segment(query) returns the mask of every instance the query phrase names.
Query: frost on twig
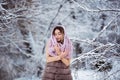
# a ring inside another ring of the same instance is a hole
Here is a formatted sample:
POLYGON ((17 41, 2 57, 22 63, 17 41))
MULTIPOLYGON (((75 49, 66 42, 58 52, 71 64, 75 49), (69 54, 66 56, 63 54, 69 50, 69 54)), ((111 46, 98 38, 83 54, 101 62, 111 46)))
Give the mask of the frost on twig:
POLYGON ((11 43, 16 46, 16 47, 20 52, 28 57, 32 57, 34 55, 28 54, 20 48, 19 47, 17 44, 12 41, 13 40, 7 39, 10 40, 11 43))
POLYGON ((2 6, 3 3, 0 3, 0 11, 4 10, 3 11, 5 10, 2 6))
POLYGON ((106 49, 110 50, 107 48, 111 48, 111 47, 116 45, 114 44, 105 44, 107 45, 102 45, 86 53, 83 53, 78 57, 72 60, 74 61, 71 62, 75 62, 77 60, 81 60, 83 58, 87 58, 88 56, 88 58, 98 55, 104 55, 104 51, 106 51, 106 49), (104 49, 103 54, 94 53, 96 52, 94 51, 98 51, 102 49, 104 49))
POLYGON ((71 0, 72 2, 84 10, 90 12, 108 12, 106 11, 110 12, 108 11, 115 12, 120 12, 120 9, 99 9, 101 8, 94 9, 88 8, 86 5, 78 3, 77 1, 71 0))
POLYGON ((110 25, 117 17, 118 16, 120 15, 118 15, 105 26, 104 27, 98 34, 96 38, 93 39, 93 41, 94 41, 102 35, 100 34, 104 34, 103 33, 110 25))
MULTIPOLYGON (((60 12, 60 11, 66 2, 66 0, 62 0, 62 1, 59 7, 58 8, 57 12, 54 17, 51 21, 48 28, 46 34, 50 29, 51 31, 52 25, 53 25, 55 20, 59 14, 60 12)), ((48 34, 47 33, 47 35, 48 35, 48 34)))

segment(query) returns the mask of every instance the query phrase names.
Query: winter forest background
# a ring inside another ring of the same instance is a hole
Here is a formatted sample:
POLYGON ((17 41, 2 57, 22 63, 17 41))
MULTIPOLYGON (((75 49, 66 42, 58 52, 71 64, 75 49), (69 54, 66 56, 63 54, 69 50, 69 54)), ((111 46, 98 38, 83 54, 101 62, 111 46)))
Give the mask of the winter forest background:
POLYGON ((50 36, 51 31, 54 26, 58 24, 64 25, 66 29, 66 33, 73 42, 74 50, 72 55, 72 59, 70 67, 72 71, 72 75, 74 80, 120 80, 120 0, 0 0, 0 80, 41 80, 41 75, 44 69, 45 65, 45 48, 46 42, 50 36))

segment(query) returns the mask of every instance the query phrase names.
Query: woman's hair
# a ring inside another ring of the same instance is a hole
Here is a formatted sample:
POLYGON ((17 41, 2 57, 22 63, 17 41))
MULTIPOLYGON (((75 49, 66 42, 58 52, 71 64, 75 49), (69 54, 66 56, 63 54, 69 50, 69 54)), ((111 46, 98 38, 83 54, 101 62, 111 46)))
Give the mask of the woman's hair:
POLYGON ((52 35, 55 35, 55 30, 59 29, 58 30, 63 34, 66 32, 64 32, 64 28, 63 27, 59 25, 60 26, 56 26, 53 30, 52 35))

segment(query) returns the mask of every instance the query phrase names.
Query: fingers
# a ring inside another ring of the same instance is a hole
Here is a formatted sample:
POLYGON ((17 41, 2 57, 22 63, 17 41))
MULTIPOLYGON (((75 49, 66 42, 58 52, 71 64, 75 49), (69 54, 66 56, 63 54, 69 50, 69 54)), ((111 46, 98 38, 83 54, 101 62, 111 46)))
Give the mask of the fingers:
POLYGON ((54 46, 55 50, 56 50, 60 49, 59 44, 57 44, 54 46))
POLYGON ((61 52, 60 57, 63 58, 65 57, 65 53, 63 52, 61 52))
POLYGON ((54 49, 58 56, 59 55, 61 54, 61 51, 59 45, 60 44, 56 44, 54 47, 54 49))
POLYGON ((62 57, 60 58, 63 58, 67 56, 67 53, 65 52, 61 52, 60 56, 62 57))
POLYGON ((58 45, 57 43, 54 47, 56 48, 60 46, 58 45))

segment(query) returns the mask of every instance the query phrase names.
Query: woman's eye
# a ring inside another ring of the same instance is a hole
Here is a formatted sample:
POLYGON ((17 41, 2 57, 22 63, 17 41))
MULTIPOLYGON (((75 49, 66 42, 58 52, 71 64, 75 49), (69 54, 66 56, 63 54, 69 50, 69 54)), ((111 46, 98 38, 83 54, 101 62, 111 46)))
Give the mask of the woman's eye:
POLYGON ((61 35, 61 33, 57 34, 60 35, 61 35))

